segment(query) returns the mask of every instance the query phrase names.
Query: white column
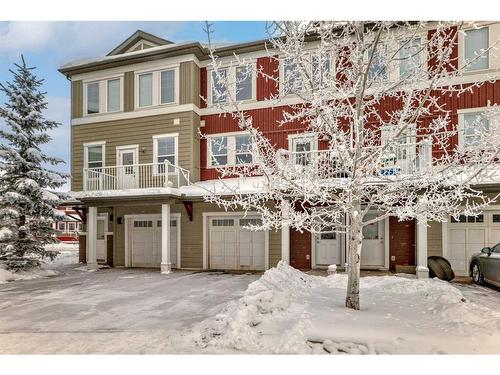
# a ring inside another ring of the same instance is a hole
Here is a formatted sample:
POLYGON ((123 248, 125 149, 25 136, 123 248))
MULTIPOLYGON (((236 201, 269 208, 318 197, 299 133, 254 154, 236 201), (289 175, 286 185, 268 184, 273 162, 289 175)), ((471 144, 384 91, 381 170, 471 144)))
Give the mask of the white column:
POLYGON ((418 278, 429 278, 429 270, 427 266, 428 249, 427 248, 427 223, 417 220, 417 252, 416 256, 417 260, 416 273, 418 278))
MULTIPOLYGON (((281 260, 289 264, 290 260, 290 229, 289 225, 282 225, 281 232, 281 260)), ((289 206, 287 201, 283 200, 281 203, 282 218, 285 219, 289 217, 289 206)))
POLYGON ((162 251, 161 270, 161 274, 167 274, 171 272, 170 249, 170 204, 162 204, 162 240, 161 247, 162 251))
POLYGON ((87 270, 98 270, 97 261, 97 257, 96 253, 97 245, 97 207, 88 207, 87 224, 87 236, 86 240, 87 252, 87 270))

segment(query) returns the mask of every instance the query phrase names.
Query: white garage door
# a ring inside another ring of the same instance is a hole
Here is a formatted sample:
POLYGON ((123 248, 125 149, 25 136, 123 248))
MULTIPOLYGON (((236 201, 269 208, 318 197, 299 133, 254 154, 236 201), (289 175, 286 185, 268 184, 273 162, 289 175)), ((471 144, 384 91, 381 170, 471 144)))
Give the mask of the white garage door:
POLYGON ((258 224, 261 220, 257 218, 225 217, 210 217, 208 221, 209 231, 209 268, 214 269, 234 269, 265 270, 265 246, 266 231, 252 231, 244 227, 258 224))
POLYGON ((471 256, 475 253, 480 251, 483 247, 492 246, 500 242, 500 212, 496 211, 486 211, 477 217, 461 215, 458 220, 452 218, 448 228, 447 258, 450 262, 455 273, 460 276, 464 276, 468 275, 468 267, 471 256))
MULTIPOLYGON (((129 242, 130 266, 135 267, 150 267, 159 268, 161 264, 161 228, 162 222, 159 215, 156 216, 131 218, 129 220, 129 231, 128 229, 129 242)), ((170 240, 171 262, 173 268, 177 267, 178 231, 178 218, 171 219, 170 240)))

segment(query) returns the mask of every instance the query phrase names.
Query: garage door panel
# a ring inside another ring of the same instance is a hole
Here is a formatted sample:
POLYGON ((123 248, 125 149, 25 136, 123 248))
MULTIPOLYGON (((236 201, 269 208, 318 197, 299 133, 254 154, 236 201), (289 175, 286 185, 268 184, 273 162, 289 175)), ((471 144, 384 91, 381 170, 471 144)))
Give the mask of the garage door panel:
POLYGON ((229 218, 221 216, 209 219, 209 267, 215 269, 242 269, 263 270, 265 267, 265 231, 251 231, 244 228, 242 223, 246 223, 255 225, 259 219, 244 219, 235 217, 229 218))
POLYGON ((460 229, 462 228, 458 229, 451 229, 449 239, 450 243, 456 243, 460 244, 465 243, 466 239, 466 233, 465 229, 460 229))

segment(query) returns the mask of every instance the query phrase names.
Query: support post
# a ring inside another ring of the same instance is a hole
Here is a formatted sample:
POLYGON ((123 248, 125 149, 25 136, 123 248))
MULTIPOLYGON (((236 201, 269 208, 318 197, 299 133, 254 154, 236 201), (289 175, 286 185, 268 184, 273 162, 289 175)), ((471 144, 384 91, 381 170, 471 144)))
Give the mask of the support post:
POLYGON ((167 274, 171 272, 170 249, 170 204, 162 204, 162 230, 161 228, 162 235, 161 250, 162 248, 161 273, 163 274, 167 274))
POLYGON ((87 254, 87 270, 98 270, 97 259, 97 253, 96 255, 97 247, 97 207, 88 207, 87 228, 87 236, 86 240, 87 254))
POLYGON ((427 244, 427 223, 417 219, 417 252, 416 256, 417 260, 416 272, 417 278, 429 278, 429 270, 427 266, 428 251, 427 244))
MULTIPOLYGON (((288 224, 283 224, 281 230, 281 260, 289 264, 290 260, 290 228, 288 224)), ((282 219, 289 219, 289 206, 287 200, 282 200, 281 205, 282 219)))

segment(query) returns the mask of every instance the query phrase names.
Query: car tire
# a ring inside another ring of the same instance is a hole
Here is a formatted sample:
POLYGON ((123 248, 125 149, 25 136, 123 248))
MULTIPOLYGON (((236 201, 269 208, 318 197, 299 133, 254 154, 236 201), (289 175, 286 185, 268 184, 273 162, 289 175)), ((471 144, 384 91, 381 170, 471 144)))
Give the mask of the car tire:
POLYGON ((428 258, 429 277, 432 278, 437 277, 438 279, 445 280, 446 276, 445 272, 444 271, 441 266, 434 257, 430 258, 428 258))
POLYGON ((471 272, 472 278, 472 282, 473 280, 474 284, 479 285, 483 284, 483 275, 481 270, 480 265, 476 260, 474 263, 473 261, 471 272))
POLYGON ((444 258, 438 257, 434 260, 440 265, 442 270, 446 277, 442 280, 451 281, 455 278, 455 276, 454 271, 453 271, 449 262, 444 258))

